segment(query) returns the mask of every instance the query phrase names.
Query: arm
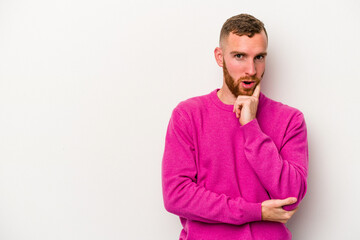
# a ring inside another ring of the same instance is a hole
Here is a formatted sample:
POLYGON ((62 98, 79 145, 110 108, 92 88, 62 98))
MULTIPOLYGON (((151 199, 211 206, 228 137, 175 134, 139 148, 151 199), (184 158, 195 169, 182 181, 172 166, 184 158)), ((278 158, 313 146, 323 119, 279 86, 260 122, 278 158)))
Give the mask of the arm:
POLYGON ((190 120, 185 116, 181 115, 178 111, 174 110, 168 128, 162 165, 162 175, 163 195, 165 207, 168 211, 182 217, 193 220, 210 223, 224 223, 240 225, 249 222, 261 220, 261 203, 250 203, 239 197, 235 198, 213 192, 197 184, 197 169, 195 159, 195 149, 192 137, 192 130, 190 120))
POLYGON ((289 210, 295 209, 305 195, 307 187, 308 151, 306 125, 302 114, 300 113, 292 118, 291 120, 280 149, 279 151, 270 137, 263 133, 256 119, 256 115, 260 92, 260 83, 256 88, 252 96, 239 96, 234 105, 234 111, 244 131, 245 145, 244 151, 247 159, 272 199, 282 199, 290 197, 295 197, 298 201, 294 204, 288 206, 284 206, 284 209, 289 210))
POLYGON ((263 133, 256 119, 243 126, 245 141, 245 154, 250 164, 263 184, 272 199, 283 199, 289 197, 295 197, 298 199, 297 203, 283 208, 290 211, 295 208, 303 198, 306 192, 307 186, 306 177, 307 179, 308 160, 307 137, 305 121, 302 114, 298 114, 292 118, 290 123, 280 150, 278 150, 271 138, 263 133))

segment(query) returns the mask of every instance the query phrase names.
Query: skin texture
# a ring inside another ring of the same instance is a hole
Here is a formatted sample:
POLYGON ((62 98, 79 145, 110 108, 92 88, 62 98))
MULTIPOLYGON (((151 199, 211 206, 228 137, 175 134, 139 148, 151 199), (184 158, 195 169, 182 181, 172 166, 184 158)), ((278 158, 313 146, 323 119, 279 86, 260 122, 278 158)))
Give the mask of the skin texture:
MULTIPOLYGON (((214 52, 216 61, 219 66, 223 68, 224 77, 222 88, 218 91, 217 95, 222 102, 234 106, 235 117, 239 119, 239 124, 244 125, 256 118, 256 114, 259 101, 260 89, 260 83, 265 71, 265 63, 267 52, 267 37, 264 31, 256 34, 251 38, 246 35, 239 36, 230 32, 228 37, 222 40, 220 44, 221 47, 217 47, 214 52), (249 87, 244 87, 243 82, 246 81, 255 82, 249 87)), ((296 198, 291 197, 283 200, 276 199, 272 199, 262 202, 262 221, 271 221, 285 223, 290 219, 297 210, 287 211, 283 209, 283 206, 290 205, 296 202, 296 198)))
POLYGON ((258 84, 255 89, 252 95, 251 96, 241 95, 238 96, 235 101, 234 106, 233 112, 236 113, 236 117, 238 118, 241 125, 244 125, 256 118, 256 114, 259 100, 260 90, 260 84, 258 84))
POLYGON ((237 80, 234 80, 229 73, 226 66, 225 61, 223 61, 224 65, 223 68, 224 80, 227 86, 231 92, 234 96, 245 95, 250 95, 254 88, 246 88, 241 87, 242 82, 253 82, 255 83, 254 87, 260 82, 260 79, 255 76, 247 76, 241 77, 237 80))
POLYGON ((245 95, 250 96, 252 95, 256 85, 260 82, 265 71, 265 63, 267 52, 267 38, 264 32, 255 35, 251 38, 245 35, 239 36, 230 32, 229 37, 222 40, 221 45, 223 47, 217 47, 214 52, 216 61, 220 67, 223 67, 224 75, 224 82, 222 87, 218 93, 218 95, 223 102, 227 104, 233 104, 238 96, 239 95, 245 95), (241 83, 243 80, 254 81, 255 85, 250 89, 245 89, 241 83), (229 88, 226 82, 230 81, 234 82, 234 85, 238 86, 238 94, 234 94, 229 88))
POLYGON ((262 203, 262 220, 265 221, 273 221, 277 222, 286 223, 294 214, 298 209, 298 208, 295 209, 291 211, 287 211, 282 208, 283 206, 292 204, 296 202, 298 200, 295 198, 291 197, 283 200, 267 200, 262 203))

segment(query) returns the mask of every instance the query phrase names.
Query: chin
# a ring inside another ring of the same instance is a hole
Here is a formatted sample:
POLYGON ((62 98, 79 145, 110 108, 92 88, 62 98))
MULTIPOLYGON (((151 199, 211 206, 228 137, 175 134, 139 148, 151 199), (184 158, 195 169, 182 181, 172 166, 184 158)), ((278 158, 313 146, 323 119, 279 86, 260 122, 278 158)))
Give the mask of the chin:
POLYGON ((253 94, 254 90, 254 89, 246 91, 244 90, 240 90, 239 93, 240 97, 241 95, 246 96, 251 96, 253 94))

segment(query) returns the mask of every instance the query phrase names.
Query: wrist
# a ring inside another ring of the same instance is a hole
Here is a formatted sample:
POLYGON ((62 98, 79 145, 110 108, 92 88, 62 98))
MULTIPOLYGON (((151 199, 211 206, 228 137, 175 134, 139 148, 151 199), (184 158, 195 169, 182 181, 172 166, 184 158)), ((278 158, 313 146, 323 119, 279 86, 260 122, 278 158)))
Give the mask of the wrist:
POLYGON ((243 126, 250 123, 251 122, 255 119, 257 119, 255 117, 250 119, 244 120, 239 120, 239 121, 241 125, 242 126, 243 126))

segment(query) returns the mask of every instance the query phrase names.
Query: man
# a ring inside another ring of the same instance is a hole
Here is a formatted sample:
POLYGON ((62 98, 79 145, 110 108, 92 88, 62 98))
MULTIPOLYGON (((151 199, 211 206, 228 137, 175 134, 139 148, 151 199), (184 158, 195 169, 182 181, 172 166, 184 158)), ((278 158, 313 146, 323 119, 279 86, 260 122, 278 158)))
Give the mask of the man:
POLYGON ((219 66, 223 68, 223 87, 203 96, 192 98, 180 103, 173 111, 168 128, 162 167, 163 193, 165 208, 170 212, 179 216, 183 227, 179 239, 203 240, 211 239, 215 240, 256 239, 291 239, 291 234, 285 225, 295 212, 299 203, 305 195, 307 187, 308 156, 306 127, 302 113, 295 109, 270 99, 260 92, 260 83, 265 71, 265 63, 268 39, 266 30, 262 22, 250 15, 241 14, 228 19, 223 25, 220 36, 220 46, 215 49, 215 58, 219 66))

